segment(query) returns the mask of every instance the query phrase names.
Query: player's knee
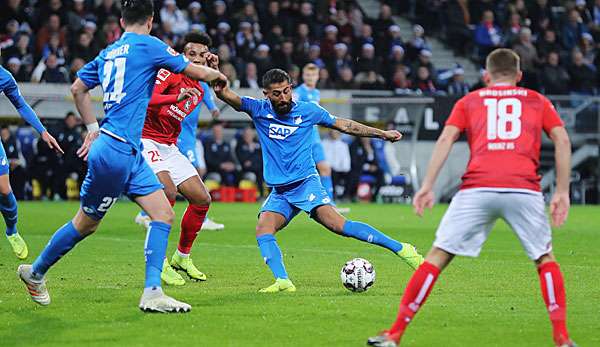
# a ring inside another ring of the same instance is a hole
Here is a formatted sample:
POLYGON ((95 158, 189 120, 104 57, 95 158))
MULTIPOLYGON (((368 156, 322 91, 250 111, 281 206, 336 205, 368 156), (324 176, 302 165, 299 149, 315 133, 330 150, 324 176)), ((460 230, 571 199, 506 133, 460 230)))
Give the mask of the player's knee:
POLYGON ((177 196, 177 190, 172 188, 165 188, 164 191, 166 196, 169 201, 175 201, 177 196))
POLYGON ((539 266, 545 263, 552 262, 556 262, 556 258, 554 256, 552 252, 550 252, 543 255, 534 261, 537 266, 539 266))
POLYGON ((256 227, 256 235, 257 237, 263 235, 269 234, 274 235, 276 232, 275 226, 266 224, 259 223, 256 227))
POLYGON ((205 205, 210 205, 212 201, 210 194, 207 189, 204 186, 203 189, 197 194, 192 198, 192 203, 196 205, 202 205, 207 206, 205 205))
POLYGON ((151 217, 153 221, 159 221, 170 225, 173 223, 175 216, 174 210, 172 208, 168 208, 156 213, 155 215, 151 217))

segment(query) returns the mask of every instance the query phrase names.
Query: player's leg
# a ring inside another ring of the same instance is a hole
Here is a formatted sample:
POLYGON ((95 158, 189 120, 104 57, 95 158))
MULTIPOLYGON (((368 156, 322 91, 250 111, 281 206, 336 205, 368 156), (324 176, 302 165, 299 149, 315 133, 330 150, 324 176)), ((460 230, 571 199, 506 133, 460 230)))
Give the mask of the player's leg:
POLYGON ((542 295, 552 324, 554 342, 558 346, 569 346, 573 344, 570 339, 566 324, 566 295, 563 276, 560 267, 551 251, 552 247, 551 229, 545 211, 545 206, 542 194, 505 194, 499 198, 503 200, 502 216, 518 237, 527 254, 536 264, 540 282, 542 295))
POLYGON ((285 216, 277 212, 265 211, 260 213, 258 222, 256 228, 256 237, 258 246, 265 263, 270 269, 275 279, 275 283, 258 291, 264 293, 291 292, 297 291, 295 287, 289 278, 283 261, 283 257, 275 236, 276 232, 284 227, 288 222, 285 216))
POLYGON ((195 174, 177 186, 179 191, 186 199, 189 203, 181 222, 181 230, 180 237, 176 252, 173 255, 170 262, 172 267, 178 270, 184 271, 192 280, 202 281, 206 280, 206 275, 197 269, 190 256, 192 247, 206 217, 211 201, 210 194, 198 175, 195 175, 196 169, 186 162, 190 167, 191 172, 195 174))
POLYGON ((18 213, 17 202, 11 188, 8 171, 9 171, 8 163, 5 157, 3 162, 7 165, 0 165, 0 209, 6 225, 6 236, 14 253, 20 259, 25 259, 28 255, 28 248, 24 240, 17 230, 16 223, 17 225, 18 213))
POLYGON ((312 210, 311 214, 314 219, 329 230, 342 236, 349 237, 365 242, 374 244, 385 248, 396 254, 415 270, 423 262, 423 257, 418 253, 413 245, 407 243, 403 243, 391 238, 380 231, 365 223, 345 219, 332 205, 325 204, 317 207, 312 210))

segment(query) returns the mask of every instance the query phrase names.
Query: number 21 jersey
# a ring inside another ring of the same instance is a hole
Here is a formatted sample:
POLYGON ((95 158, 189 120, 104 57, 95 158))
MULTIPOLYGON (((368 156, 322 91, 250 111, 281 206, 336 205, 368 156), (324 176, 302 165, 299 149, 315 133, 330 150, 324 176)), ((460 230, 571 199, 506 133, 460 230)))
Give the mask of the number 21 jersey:
POLYGON ((548 99, 533 90, 506 85, 496 85, 477 90, 466 95, 456 103, 446 124, 454 126, 466 132, 470 149, 470 159, 465 173, 462 178, 461 189, 478 188, 502 188, 540 191, 540 177, 537 173, 539 164, 542 130, 549 134, 552 129, 563 124, 555 109, 548 99))

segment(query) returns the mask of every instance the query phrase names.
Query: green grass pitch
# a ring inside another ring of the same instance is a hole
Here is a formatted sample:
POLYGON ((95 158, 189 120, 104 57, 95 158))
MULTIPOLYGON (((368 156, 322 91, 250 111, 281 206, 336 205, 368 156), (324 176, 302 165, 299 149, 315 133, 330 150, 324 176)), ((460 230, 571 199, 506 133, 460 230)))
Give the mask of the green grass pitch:
MULTIPOLYGON (((166 289, 167 293, 192 305, 192 312, 184 315, 143 314, 137 307, 143 281, 143 251, 144 233, 132 222, 137 209, 133 203, 120 202, 113 207, 97 233, 80 244, 50 271, 48 284, 52 299, 50 307, 39 307, 30 300, 16 274, 17 261, 5 240, 0 243, 0 346, 364 346, 366 338, 389 326, 395 316, 400 296, 411 273, 408 267, 386 250, 331 234, 301 214, 278 237, 289 273, 298 288, 298 292, 275 295, 257 294, 258 289, 272 282, 271 274, 263 263, 255 242, 254 229, 258 205, 240 204, 214 204, 210 215, 227 226, 224 232, 201 232, 193 250, 194 260, 210 279, 203 283, 188 282, 184 287, 166 289), (351 293, 341 286, 339 272, 345 261, 358 256, 366 258, 374 264, 377 274, 374 286, 366 293, 351 293)), ((551 346, 550 324, 542 302, 536 271, 521 249, 517 239, 502 222, 497 224, 479 259, 456 259, 440 278, 427 303, 415 319, 402 342, 407 346, 551 346)), ((574 207, 566 226, 555 232, 554 249, 565 275, 568 300, 568 324, 573 338, 582 346, 600 346, 600 209, 596 207, 574 207)), ((390 205, 352 205, 351 218, 369 223, 399 240, 411 242, 424 252, 430 247, 436 227, 446 207, 441 205, 421 219, 414 216, 408 206, 390 205)), ((77 203, 21 203, 19 228, 30 247, 29 263, 37 256, 53 232, 73 215, 77 208, 77 203)), ((171 234, 168 255, 175 249, 179 226, 171 234)), ((185 203, 176 205, 177 217, 181 217, 185 203)))

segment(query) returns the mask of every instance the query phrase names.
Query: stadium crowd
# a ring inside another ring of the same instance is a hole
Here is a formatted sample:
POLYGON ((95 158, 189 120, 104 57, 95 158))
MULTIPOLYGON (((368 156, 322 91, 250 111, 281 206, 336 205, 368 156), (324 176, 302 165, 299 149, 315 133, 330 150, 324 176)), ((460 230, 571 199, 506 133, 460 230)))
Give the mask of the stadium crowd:
POLYGON ((485 56, 492 50, 499 47, 512 48, 519 54, 524 75, 522 85, 552 95, 564 94, 581 95, 597 95, 600 81, 598 74, 600 66, 600 57, 597 53, 600 36, 600 1, 594 0, 502 0, 498 1, 486 0, 430 0, 416 2, 397 10, 409 13, 415 21, 422 24, 429 32, 437 34, 452 48, 459 53, 472 56, 474 60, 481 64, 485 56))
MULTIPOLYGON (((73 112, 68 112, 60 124, 49 127, 49 131, 57 140, 65 152, 64 155, 57 154, 42 141, 38 141, 38 137, 30 126, 22 126, 13 130, 5 125, 0 128, 0 137, 9 161, 11 186, 17 199, 52 199, 57 200, 78 199, 81 184, 87 170, 86 162, 77 156, 76 151, 80 148, 87 133, 80 120, 73 112)), ((397 160, 394 147, 378 139, 362 139, 350 137, 332 130, 323 135, 323 144, 327 162, 331 166, 338 199, 345 200, 356 200, 359 196, 365 199, 375 200, 381 186, 388 184, 398 185, 398 177, 403 177, 401 167, 397 160), (361 185, 368 188, 357 194, 361 185)), ((255 185, 260 198, 264 198, 266 193, 263 181, 261 146, 257 140, 255 130, 250 127, 240 129, 228 128, 226 123, 216 121, 211 124, 210 128, 199 132, 197 142, 201 176, 206 180, 216 182, 219 186, 238 187, 243 185, 242 181, 248 181, 255 185)))

